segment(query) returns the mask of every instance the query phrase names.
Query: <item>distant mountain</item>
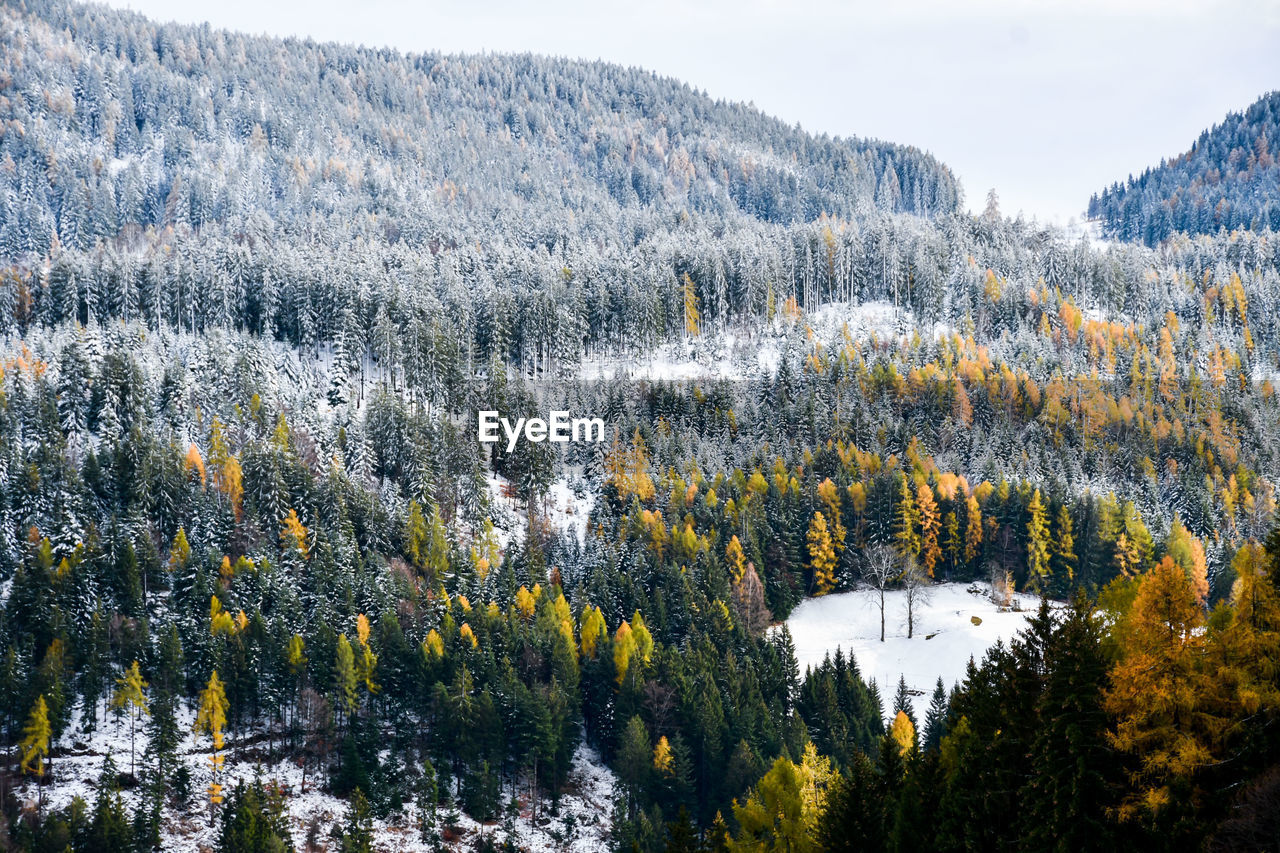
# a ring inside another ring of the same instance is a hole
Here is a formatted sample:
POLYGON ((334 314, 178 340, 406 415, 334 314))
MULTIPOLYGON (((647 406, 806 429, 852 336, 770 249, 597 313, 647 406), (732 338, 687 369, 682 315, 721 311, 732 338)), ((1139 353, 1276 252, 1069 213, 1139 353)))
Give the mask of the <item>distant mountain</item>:
POLYGON ((243 223, 252 216, 278 227, 376 219, 384 236, 411 241, 492 239, 496 221, 514 229, 512 240, 545 243, 566 232, 634 243, 637 226, 671 228, 681 214, 717 221, 746 217, 777 225, 811 221, 824 214, 847 217, 867 209, 930 215, 955 210, 959 188, 949 169, 918 149, 868 140, 814 136, 742 104, 716 101, 683 83, 634 68, 525 55, 445 56, 246 36, 199 26, 166 25, 100 6, 29 0, 0 12, 0 196, 8 200, 0 217, 0 254, 45 254, 54 231, 64 246, 84 248, 131 225, 243 223))
POLYGON ((1243 228, 1280 230, 1280 162, 1276 161, 1280 139, 1280 90, 1265 95, 1242 113, 1230 113, 1222 123, 1203 133, 1189 151, 1091 197, 1088 216, 1101 219, 1106 235, 1156 245, 1174 232, 1206 233, 1243 228))

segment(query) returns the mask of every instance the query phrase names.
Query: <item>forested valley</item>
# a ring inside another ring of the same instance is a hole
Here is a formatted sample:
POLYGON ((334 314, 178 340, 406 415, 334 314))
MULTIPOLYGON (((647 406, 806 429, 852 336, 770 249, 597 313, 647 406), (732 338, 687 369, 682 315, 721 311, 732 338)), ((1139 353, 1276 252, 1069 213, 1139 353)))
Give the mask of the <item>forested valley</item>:
POLYGON ((1003 216, 993 193, 981 215, 965 213, 952 172, 918 148, 815 135, 640 70, 531 56, 412 55, 158 23, 99 6, 35 0, 0 7, 0 809, 4 849, 49 851, 553 849, 643 851, 1274 849, 1280 796, 1280 399, 1280 245, 1275 236, 1274 94, 1209 134, 1187 158, 1094 200, 1106 240, 1003 216), (785 620, 802 601, 875 584, 901 589, 973 581, 1036 594, 1044 602, 1013 642, 995 644, 956 684, 938 683, 918 716, 904 687, 868 678, 843 650, 802 672, 785 620), (559 409, 603 418, 605 442, 481 444, 475 430, 481 409, 532 417, 559 409), (730 365, 688 378, 653 369, 606 375, 600 365, 641 364, 658 350, 730 365), (1201 185, 1261 205, 1206 217, 1201 185))

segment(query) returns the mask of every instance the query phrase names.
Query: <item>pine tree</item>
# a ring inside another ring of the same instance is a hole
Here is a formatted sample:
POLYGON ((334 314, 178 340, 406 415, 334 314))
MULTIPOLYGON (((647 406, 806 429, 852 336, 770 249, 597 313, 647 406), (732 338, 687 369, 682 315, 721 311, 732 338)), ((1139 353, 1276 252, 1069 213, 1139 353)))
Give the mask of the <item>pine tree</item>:
POLYGON ((849 766, 829 796, 820 824, 819 841, 822 850, 832 853, 860 853, 864 851, 888 849, 884 823, 884 811, 883 790, 873 765, 863 752, 853 752, 849 766))
POLYGON ((653 767, 651 756, 650 736, 644 722, 637 716, 632 716, 623 732, 618 753, 618 767, 619 777, 627 793, 627 811, 628 819, 633 819, 645 793, 649 788, 653 767))
POLYGON ((596 654, 599 643, 607 637, 607 628, 602 613, 598 607, 588 606, 582 615, 580 633, 581 654, 584 659, 594 659, 596 654))
POLYGON ((686 337, 695 337, 701 335, 701 316, 699 310, 699 299, 694 282, 687 273, 682 276, 682 293, 684 317, 684 326, 686 337))
POLYGON ((85 849, 102 850, 127 850, 134 847, 135 837, 127 817, 118 787, 118 775, 114 762, 109 754, 104 761, 102 773, 96 785, 96 796, 91 819, 84 839, 85 849))
POLYGON ((1075 541, 1071 515, 1065 502, 1059 506, 1055 518, 1053 535, 1049 540, 1050 554, 1050 572, 1058 584, 1074 582, 1078 560, 1075 551, 1075 541))
POLYGON ((946 732, 948 709, 948 698, 941 676, 937 680, 925 718, 922 751, 928 751, 938 749, 946 732))
POLYGON ((815 853, 819 849, 817 839, 811 835, 803 797, 804 777, 802 769, 784 756, 780 756, 742 804, 735 803, 733 810, 738 826, 737 834, 728 841, 729 853, 745 853, 749 851, 766 851, 770 853, 815 853))
POLYGON ((735 584, 740 583, 746 570, 746 559, 740 542, 737 536, 733 534, 726 548, 725 561, 730 573, 730 583, 735 584))
POLYGON ((897 710, 889 732, 896 747, 904 756, 916 749, 916 730, 905 710, 897 710))
POLYGON ((1045 685, 1037 703, 1039 724, 1031 754, 1032 781, 1027 787, 1026 807, 1022 814, 1024 836, 1034 848, 1062 852, 1115 850, 1112 826, 1107 815, 1118 766, 1107 744, 1108 719, 1103 707, 1103 692, 1107 679, 1107 664, 1099 621, 1088 601, 1079 593, 1050 639, 1045 655, 1045 685))
POLYGON ((739 622, 749 635, 757 636, 764 632, 772 620, 772 614, 769 610, 765 600, 764 588, 753 563, 748 563, 741 579, 732 586, 732 598, 735 614, 739 622))
POLYGON ((403 534, 405 545, 405 553, 412 565, 420 569, 424 568, 424 563, 428 542, 428 528, 420 506, 416 500, 410 500, 403 534))
POLYGON ((921 544, 919 532, 920 522, 919 514, 907 478, 900 472, 897 477, 897 494, 893 509, 893 531, 894 541, 900 555, 904 558, 908 556, 916 557, 920 554, 921 544))
POLYGON ((342 830, 339 849, 343 853, 373 853, 373 817, 368 800, 362 790, 357 787, 351 794, 347 816, 342 830))
POLYGON ((1175 518, 1169 532, 1165 547, 1166 552, 1172 560, 1186 572, 1192 583, 1198 601, 1204 606, 1208 597, 1207 559, 1203 545, 1199 538, 1191 534, 1182 524, 1180 519, 1175 518))
POLYGON ((966 515, 964 547, 964 559, 972 567, 982 552, 983 542, 983 534, 982 515, 976 496, 969 495, 966 500, 966 515))
POLYGON ((1110 739, 1117 750, 1133 755, 1137 765, 1131 774, 1131 793, 1119 809, 1122 819, 1145 819, 1166 827, 1188 804, 1184 799, 1199 770, 1212 762, 1217 734, 1223 722, 1216 711, 1216 691, 1222 686, 1201 666, 1206 639, 1202 629, 1204 617, 1189 576, 1167 556, 1138 579, 1138 590, 1118 638, 1120 657, 1113 667, 1103 706, 1116 720, 1110 739))

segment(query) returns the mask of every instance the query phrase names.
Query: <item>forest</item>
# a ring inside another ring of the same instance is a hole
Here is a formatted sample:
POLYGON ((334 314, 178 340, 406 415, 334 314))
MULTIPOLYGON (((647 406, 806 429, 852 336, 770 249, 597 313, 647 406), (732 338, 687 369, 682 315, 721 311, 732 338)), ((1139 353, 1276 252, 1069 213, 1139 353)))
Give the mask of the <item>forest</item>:
POLYGON ((977 216, 965 212, 951 171, 919 149, 815 135, 644 71, 531 56, 410 55, 164 24, 98 6, 39 0, 0 7, 0 837, 7 850, 522 850, 534 825, 559 849, 659 851, 1271 850, 1280 831, 1280 542, 1276 514, 1280 461, 1280 255, 1268 134, 1276 96, 1208 132, 1191 154, 1095 201, 1107 241, 1002 216, 994 193, 977 216), (1043 603, 1014 641, 994 645, 957 684, 938 683, 918 716, 903 683, 876 683, 842 650, 802 673, 785 620, 803 600, 849 590, 976 581, 1035 593, 1043 603), (636 360, 660 347, 717 353, 730 341, 777 358, 772 370, 739 363, 727 376, 600 378, 588 369, 603 359, 636 360), (541 416, 551 408, 599 415, 609 427, 601 444, 478 443, 477 411, 541 416), (855 334, 850 319, 870 305, 889 309, 893 327, 855 334), (1227 218, 1190 220, 1207 185, 1227 218), (612 778, 609 800, 587 808, 588 776, 612 778))
POLYGON ((1107 234, 1156 246, 1175 233, 1208 234, 1241 229, 1280 229, 1280 167, 1272 150, 1273 140, 1280 139, 1280 90, 1265 95, 1241 113, 1229 114, 1221 124, 1203 132, 1189 151, 1091 197, 1087 215, 1100 220, 1107 234))

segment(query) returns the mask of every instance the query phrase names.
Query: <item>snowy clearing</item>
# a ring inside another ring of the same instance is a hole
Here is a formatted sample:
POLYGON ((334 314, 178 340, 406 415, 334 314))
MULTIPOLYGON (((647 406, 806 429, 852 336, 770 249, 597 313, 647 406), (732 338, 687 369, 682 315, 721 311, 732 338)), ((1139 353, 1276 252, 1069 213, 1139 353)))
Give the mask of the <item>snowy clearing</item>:
POLYGON ((948 583, 930 587, 930 601, 917 605, 913 639, 907 639, 905 592, 896 589, 885 594, 885 641, 881 644, 878 598, 869 591, 860 590, 804 600, 792 613, 786 623, 792 635, 801 672, 819 664, 839 647, 854 655, 864 680, 878 682, 887 713, 900 676, 904 676, 914 696, 913 704, 918 718, 922 721, 938 676, 948 689, 963 678, 970 658, 980 661, 985 651, 998 641, 1012 639, 1038 607, 1037 597, 1021 593, 1014 596, 1014 609, 1002 610, 989 598, 990 585, 948 583), (971 620, 976 615, 982 622, 976 626, 971 620))
POLYGON ((774 375, 785 353, 804 353, 815 341, 825 345, 839 344, 847 333, 851 340, 904 340, 913 330, 937 339, 953 334, 955 329, 939 322, 923 327, 910 312, 883 300, 860 303, 840 302, 825 303, 811 312, 794 316, 781 312, 770 322, 753 327, 705 330, 701 336, 673 340, 638 354, 607 354, 588 356, 577 367, 577 376, 584 380, 609 380, 626 379, 655 381, 740 380, 774 375))

